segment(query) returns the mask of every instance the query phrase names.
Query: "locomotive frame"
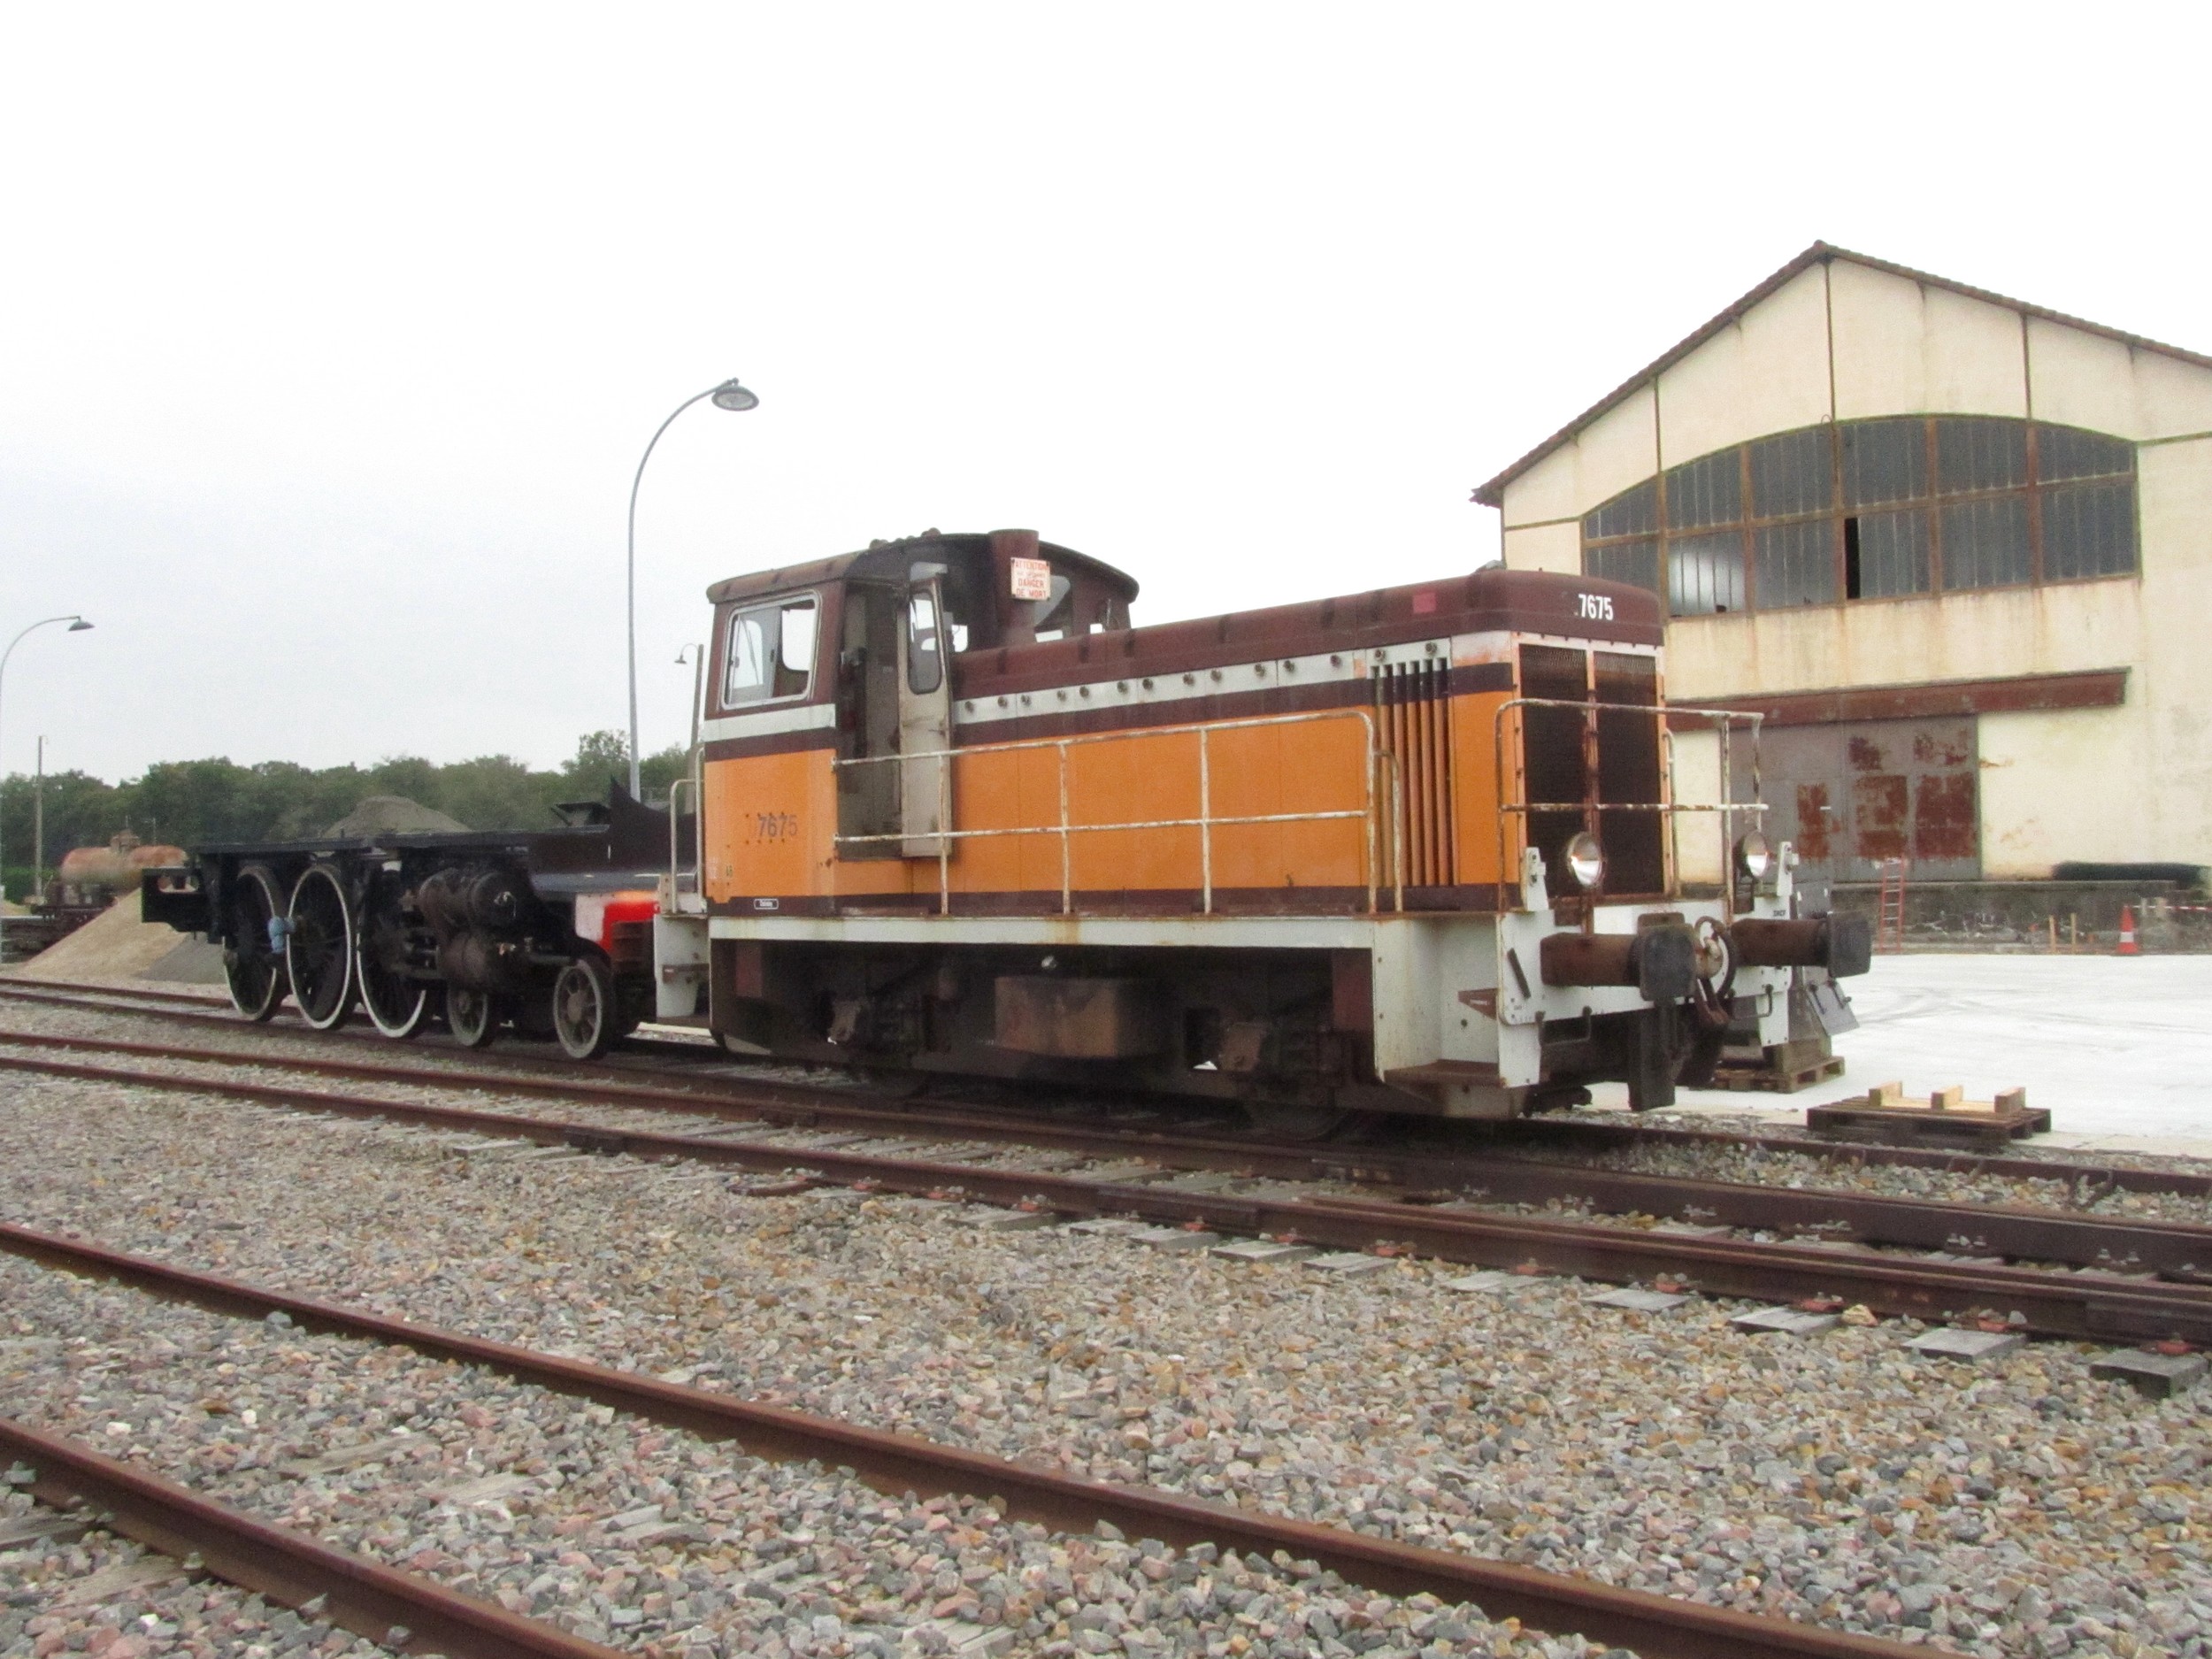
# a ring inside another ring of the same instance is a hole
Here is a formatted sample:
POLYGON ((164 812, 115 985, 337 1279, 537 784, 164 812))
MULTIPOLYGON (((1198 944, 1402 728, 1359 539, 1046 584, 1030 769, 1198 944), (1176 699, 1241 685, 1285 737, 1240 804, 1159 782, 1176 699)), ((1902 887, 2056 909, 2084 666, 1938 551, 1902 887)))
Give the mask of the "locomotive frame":
POLYGON ((1620 1080, 1640 1108, 1709 1078, 1724 1043, 1787 1044, 1813 984, 1867 968, 1863 926, 1799 914, 1789 849, 1764 848, 1756 803, 1728 799, 1726 752, 1755 718, 1666 703, 1655 596, 1622 583, 1502 568, 1343 598, 1137 629, 1132 578, 1027 532, 925 535, 717 584, 688 775, 664 814, 621 795, 545 833, 208 848, 147 881, 146 913, 223 942, 241 1011, 265 1018, 288 988, 311 1025, 335 1025, 357 998, 388 1035, 410 1036, 439 1010, 463 1041, 488 1041, 503 1018, 591 1058, 643 1017, 703 1026, 733 1050, 912 1074, 980 1076, 1239 1102, 1285 1128, 1363 1110, 1503 1118, 1620 1080), (1672 726, 1718 727, 1722 799, 1675 798, 1672 726), (1684 880, 1680 824, 1717 814, 1730 867, 1705 891, 1684 880))

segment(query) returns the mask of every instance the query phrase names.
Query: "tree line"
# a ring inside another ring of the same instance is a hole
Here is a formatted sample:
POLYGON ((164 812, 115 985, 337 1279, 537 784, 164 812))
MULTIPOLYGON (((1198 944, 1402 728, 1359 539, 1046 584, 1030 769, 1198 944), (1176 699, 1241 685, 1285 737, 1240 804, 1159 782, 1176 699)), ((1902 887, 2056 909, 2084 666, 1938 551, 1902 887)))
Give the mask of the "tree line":
MULTIPOLYGON (((72 848, 106 845, 116 833, 127 830, 149 844, 193 845, 216 841, 307 839, 320 835, 367 796, 400 795, 445 813, 472 830, 550 827, 557 802, 604 799, 610 779, 627 779, 627 742, 618 731, 598 731, 582 736, 572 758, 557 770, 537 770, 509 756, 496 754, 442 765, 416 757, 391 757, 367 767, 350 764, 318 770, 280 760, 242 766, 225 757, 155 763, 140 777, 112 783, 78 771, 48 774, 42 782, 45 865, 50 873, 72 848)), ((35 802, 33 776, 18 772, 0 783, 0 842, 5 896, 20 901, 31 888, 35 802)), ((640 773, 646 799, 659 802, 686 767, 687 750, 675 746, 643 759, 640 773)))

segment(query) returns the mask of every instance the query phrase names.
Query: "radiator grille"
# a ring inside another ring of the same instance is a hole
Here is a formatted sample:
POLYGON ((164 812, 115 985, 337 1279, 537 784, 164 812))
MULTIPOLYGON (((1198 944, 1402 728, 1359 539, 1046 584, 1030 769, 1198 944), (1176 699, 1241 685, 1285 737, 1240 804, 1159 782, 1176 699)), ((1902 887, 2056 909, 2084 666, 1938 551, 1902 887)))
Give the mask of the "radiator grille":
POLYGON ((1377 664, 1376 692, 1379 742, 1392 761, 1397 782, 1397 837, 1402 867, 1398 874, 1406 887, 1448 886, 1457 882, 1457 863, 1451 792, 1448 663, 1426 662, 1377 664))

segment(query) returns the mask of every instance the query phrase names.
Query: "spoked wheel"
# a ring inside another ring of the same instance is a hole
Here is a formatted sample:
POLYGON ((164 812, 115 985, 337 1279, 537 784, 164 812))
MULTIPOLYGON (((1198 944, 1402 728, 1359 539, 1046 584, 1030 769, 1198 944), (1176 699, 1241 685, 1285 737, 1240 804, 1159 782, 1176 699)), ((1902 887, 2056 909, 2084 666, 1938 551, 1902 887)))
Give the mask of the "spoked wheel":
POLYGON ((606 964, 595 956, 587 956, 572 961, 560 972, 551 993, 551 1010, 555 1033, 565 1054, 576 1060, 593 1060, 602 1056, 618 1034, 620 1017, 613 978, 606 964))
POLYGON ((287 984, 280 961, 270 944, 269 923, 284 913, 281 882, 267 866, 254 864, 242 867, 230 902, 234 941, 225 952, 225 978, 235 1010, 250 1021, 264 1022, 273 1017, 283 997, 287 984))
POLYGON ((387 932, 371 926, 364 930, 354 964, 361 1001, 380 1034, 401 1041, 417 1035, 428 1021, 431 1001, 427 986, 405 973, 404 945, 387 932))
POLYGON ((331 1029, 342 1022, 350 1008, 356 990, 354 976, 355 934, 343 887, 336 871, 326 864, 311 864, 302 875, 290 898, 286 958, 293 997, 305 1022, 315 1030, 331 1029))
POLYGON ((488 1048, 495 1039, 500 1021, 496 1001, 489 993, 449 985, 445 997, 447 1024, 453 1037, 461 1046, 473 1049, 488 1048))

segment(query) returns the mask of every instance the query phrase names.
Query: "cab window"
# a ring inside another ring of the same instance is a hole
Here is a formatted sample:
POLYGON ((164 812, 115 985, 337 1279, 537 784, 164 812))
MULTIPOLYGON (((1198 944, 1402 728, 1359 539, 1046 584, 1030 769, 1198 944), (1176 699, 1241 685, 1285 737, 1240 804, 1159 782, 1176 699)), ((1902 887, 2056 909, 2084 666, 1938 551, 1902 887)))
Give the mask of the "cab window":
POLYGON ((810 689, 813 671, 818 621, 817 596, 811 595, 740 611, 732 617, 726 637, 721 703, 726 707, 801 696, 810 689))
POLYGON ((907 657, 910 688, 917 694, 934 693, 943 680, 942 643, 935 589, 918 586, 910 591, 907 623, 907 657))
POLYGON ((1073 626, 1074 610, 1074 584, 1067 575, 1056 571, 1050 576, 1050 589, 1048 597, 1031 603, 1031 626, 1033 638, 1041 642, 1057 640, 1076 630, 1073 626))

